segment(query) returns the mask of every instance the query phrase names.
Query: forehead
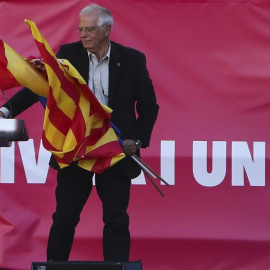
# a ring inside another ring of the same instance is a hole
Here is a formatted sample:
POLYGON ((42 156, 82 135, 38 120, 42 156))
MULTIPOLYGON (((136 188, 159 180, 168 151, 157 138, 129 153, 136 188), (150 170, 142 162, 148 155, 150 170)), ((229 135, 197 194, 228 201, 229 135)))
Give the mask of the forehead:
POLYGON ((91 13, 83 15, 80 19, 79 21, 79 25, 82 25, 93 26, 97 25, 98 21, 98 15, 100 15, 96 12, 91 12, 91 13))

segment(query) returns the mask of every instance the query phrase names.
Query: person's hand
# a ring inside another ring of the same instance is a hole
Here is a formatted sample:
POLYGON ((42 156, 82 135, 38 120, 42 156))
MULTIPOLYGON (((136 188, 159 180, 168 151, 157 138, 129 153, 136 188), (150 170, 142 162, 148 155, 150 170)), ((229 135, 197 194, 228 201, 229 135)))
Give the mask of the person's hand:
POLYGON ((0 111, 0 118, 5 118, 5 117, 4 113, 0 111))
POLYGON ((137 149, 135 144, 133 140, 131 139, 126 139, 128 140, 123 140, 123 144, 122 148, 125 155, 130 156, 134 155, 135 154, 137 149))

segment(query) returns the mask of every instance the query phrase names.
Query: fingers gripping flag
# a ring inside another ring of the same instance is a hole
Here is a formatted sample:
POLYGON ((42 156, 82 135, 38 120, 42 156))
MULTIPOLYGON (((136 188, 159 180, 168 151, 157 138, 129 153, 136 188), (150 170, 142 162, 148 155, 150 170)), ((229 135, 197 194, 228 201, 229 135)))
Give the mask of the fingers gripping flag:
MULTIPOLYGON (((85 169, 92 171, 96 173, 101 173, 125 157, 114 131, 110 124, 111 109, 99 103, 84 80, 75 68, 66 60, 58 61, 54 53, 49 45, 39 31, 35 23, 25 20, 32 32, 33 37, 43 59, 47 74, 46 93, 41 93, 48 98, 45 113, 43 129, 43 141, 44 147, 54 155, 61 168, 68 166, 73 161, 78 161, 78 165, 85 169)), ((23 80, 17 80, 19 70, 8 70, 18 83, 28 87, 36 93, 40 95, 40 87, 29 87, 24 80, 29 80, 29 76, 25 76, 23 80)), ((32 77, 43 77, 39 72, 32 77)), ((32 66, 27 68, 34 69, 32 66)))

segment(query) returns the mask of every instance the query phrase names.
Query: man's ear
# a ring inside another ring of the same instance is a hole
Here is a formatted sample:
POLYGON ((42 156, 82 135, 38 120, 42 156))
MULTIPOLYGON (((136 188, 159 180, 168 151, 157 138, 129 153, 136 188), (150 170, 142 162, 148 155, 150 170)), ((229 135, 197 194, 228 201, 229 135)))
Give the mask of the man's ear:
POLYGON ((110 25, 105 25, 106 36, 109 36, 111 32, 112 26, 110 25))

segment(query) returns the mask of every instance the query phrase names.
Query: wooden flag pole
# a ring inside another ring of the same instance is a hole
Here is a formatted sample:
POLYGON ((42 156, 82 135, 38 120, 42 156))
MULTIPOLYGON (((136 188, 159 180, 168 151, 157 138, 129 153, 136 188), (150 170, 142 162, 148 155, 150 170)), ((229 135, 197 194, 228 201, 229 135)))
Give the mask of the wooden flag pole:
POLYGON ((161 190, 160 190, 156 184, 151 178, 147 171, 143 168, 142 169, 144 173, 151 182, 161 195, 163 198, 164 196, 164 195, 161 190))
POLYGON ((138 160, 135 156, 134 154, 133 156, 129 156, 141 167, 141 169, 145 171, 154 178, 156 178, 156 177, 146 166, 145 167, 143 163, 142 165, 142 162, 138 160))
POLYGON ((141 159, 136 155, 134 154, 133 156, 139 161, 141 162, 143 166, 144 166, 154 175, 159 179, 165 184, 169 187, 171 186, 160 176, 151 168, 141 159))

